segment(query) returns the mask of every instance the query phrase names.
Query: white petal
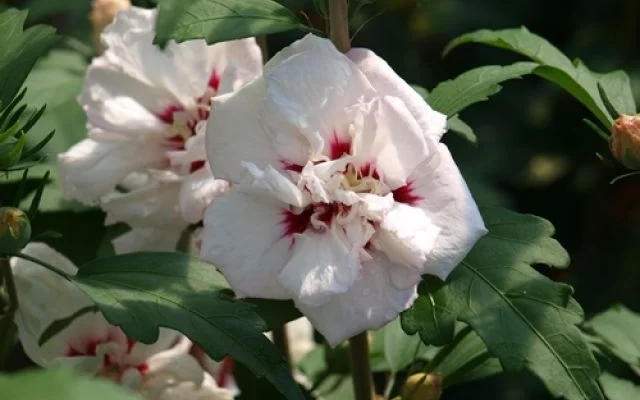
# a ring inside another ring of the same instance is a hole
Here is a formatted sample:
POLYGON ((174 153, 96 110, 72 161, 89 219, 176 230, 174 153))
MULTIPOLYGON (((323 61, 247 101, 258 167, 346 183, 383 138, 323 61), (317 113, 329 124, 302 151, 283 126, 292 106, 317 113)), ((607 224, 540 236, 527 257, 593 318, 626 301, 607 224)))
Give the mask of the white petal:
POLYGON ((112 240, 112 242, 116 254, 123 254, 147 251, 174 251, 177 245, 182 233, 186 227, 186 223, 184 227, 177 226, 166 228, 134 228, 112 240))
POLYGON ((225 94, 231 92, 236 91, 254 79, 262 75, 263 66, 262 53, 254 38, 247 38, 238 40, 217 43, 210 47, 209 55, 209 59, 212 60, 214 70, 221 74, 220 86, 218 90, 218 94, 225 94))
POLYGON ((446 116, 432 109, 417 92, 413 89, 399 76, 395 72, 385 61, 370 50, 362 48, 355 48, 349 51, 347 55, 365 75, 371 84, 380 95, 386 95, 400 98, 405 104, 418 123, 425 135, 438 142, 446 130, 446 116))
POLYGON ((484 223, 474 200, 447 147, 443 143, 437 146, 439 157, 433 157, 417 168, 410 178, 414 193, 423 198, 417 205, 425 211, 435 225, 441 228, 439 235, 423 269, 423 273, 433 274, 444 279, 464 258, 480 237, 487 233, 484 223))
POLYGON ((182 215, 187 222, 192 223, 199 223, 203 218, 205 209, 214 199, 220 196, 229 190, 229 184, 227 181, 214 179, 208 165, 205 166, 186 177, 183 182, 180 189, 180 198, 179 202, 182 215))
POLYGON ((429 153, 429 146, 414 118, 397 98, 385 97, 371 101, 369 113, 364 119, 364 126, 361 134, 356 136, 353 147, 354 156, 358 158, 361 163, 373 162, 374 166, 386 184, 393 189, 405 184, 407 178, 416 167, 429 153))
POLYGON ((247 171, 247 175, 238 187, 242 191, 265 195, 276 199, 285 204, 297 207, 302 207, 308 203, 299 188, 291 182, 291 180, 283 175, 272 166, 268 166, 263 170, 259 169, 255 164, 243 162, 242 164, 247 171))
MULTIPOLYGON (((38 363, 44 362, 38 343, 40 337, 53 321, 65 318, 84 307, 90 306, 92 302, 87 295, 70 282, 41 266, 30 261, 15 257, 10 259, 11 266, 14 277, 19 304, 14 320, 18 328, 18 334, 27 355, 34 361, 38 363), (56 303, 56 307, 51 307, 52 303, 56 303)), ((23 249, 23 253, 45 261, 67 273, 73 275, 77 272, 77 267, 65 257, 44 243, 30 243, 23 249)))
POLYGON ((114 189, 116 185, 132 172, 149 168, 160 168, 166 163, 162 146, 158 143, 148 142, 119 141, 115 142, 101 142, 90 139, 85 139, 57 157, 61 183, 65 194, 69 198, 77 199, 86 203, 93 203, 101 197, 114 189))
POLYGON ((160 182, 156 181, 142 188, 136 189, 124 194, 113 194, 105 197, 101 203, 102 208, 107 214, 104 224, 109 225, 119 222, 124 222, 130 225, 143 228, 154 227, 161 227, 182 226, 186 225, 179 210, 180 181, 168 182, 160 182))
POLYGON ((271 165, 277 166, 281 159, 263 129, 264 106, 263 102, 264 94, 264 80, 258 78, 250 84, 232 95, 219 96, 212 99, 212 108, 206 128, 206 144, 207 156, 215 177, 235 183, 241 182, 246 170, 241 166, 242 161, 250 162, 261 168, 271 165))
POLYGON ((181 382, 173 386, 168 387, 157 397, 151 397, 157 400, 234 400, 234 392, 224 388, 219 388, 212 377, 206 373, 203 384, 199 387, 191 382, 181 382))
POLYGON ((366 330, 374 330, 383 326, 411 305, 417 296, 416 286, 403 290, 396 288, 392 283, 388 272, 394 266, 383 254, 375 253, 372 260, 363 263, 360 276, 348 292, 333 296, 329 302, 319 307, 312 307, 297 303, 296 305, 326 339, 331 346, 335 346, 344 340, 349 338, 366 330))
POLYGON ((289 256, 290 241, 283 238, 282 218, 286 205, 280 204, 271 199, 252 195, 233 190, 214 201, 206 211, 204 221, 204 230, 201 257, 219 268, 239 297, 252 297, 282 299, 290 298, 277 279, 279 273, 289 256))
POLYGON ((335 294, 346 292, 351 287, 358 272, 359 266, 358 252, 348 248, 343 241, 330 229, 320 234, 309 230, 303 234, 296 234, 294 240, 291 259, 282 270, 279 275, 279 281, 297 303, 313 307, 325 304, 335 294))
POLYGON ((131 349, 131 351, 124 360, 127 365, 138 365, 147 362, 151 373, 153 366, 160 367, 158 366, 149 364, 149 361, 160 355, 160 359, 165 359, 169 357, 176 357, 182 354, 188 353, 191 347, 191 343, 188 339, 177 332, 166 328, 160 328, 158 338, 153 344, 148 344, 136 342, 131 349))
POLYGON ((409 268, 414 268, 417 272, 421 270, 433 248, 440 232, 441 228, 435 225, 422 209, 399 203, 397 203, 383 218, 373 242, 378 249, 384 252, 391 261, 400 264, 405 265, 409 268))
MULTIPOLYGON (((306 153, 299 156, 307 156, 321 153, 329 156, 331 143, 335 136, 345 137, 352 119, 345 109, 359 103, 362 97, 372 97, 374 92, 365 77, 346 56, 339 52, 329 40, 308 35, 285 51, 286 56, 277 56, 276 61, 271 62, 265 73, 265 79, 267 83, 266 110, 268 117, 267 122, 273 141, 279 144, 288 142, 285 137, 291 137, 293 132, 297 132, 306 138, 310 147, 306 153)), ((287 159, 299 163, 303 160, 287 159)))
POLYGON ((288 338, 289 348, 292 364, 297 365, 316 345, 314 338, 314 329, 309 320, 304 316, 286 324, 286 330, 288 338))

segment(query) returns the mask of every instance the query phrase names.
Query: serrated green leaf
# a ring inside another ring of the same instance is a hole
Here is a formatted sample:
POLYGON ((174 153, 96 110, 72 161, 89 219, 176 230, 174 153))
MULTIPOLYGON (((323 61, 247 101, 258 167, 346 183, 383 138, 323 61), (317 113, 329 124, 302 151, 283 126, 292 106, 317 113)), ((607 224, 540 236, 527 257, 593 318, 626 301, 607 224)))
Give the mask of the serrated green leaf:
POLYGON ((630 79, 626 72, 620 70, 605 74, 598 75, 598 82, 618 114, 635 115, 637 112, 630 79))
MULTIPOLYGON (((257 306, 248 302, 234 299, 227 284, 221 274, 212 266, 183 253, 137 253, 98 259, 82 266, 74 279, 75 283, 93 299, 108 320, 121 328, 133 339, 149 344, 157 339, 159 326, 179 330, 204 349, 207 354, 217 360, 228 354, 243 364, 259 377, 264 377, 288 399, 299 399, 304 398, 291 375, 285 359, 275 346, 261 333, 270 329, 257 306)), ((274 308, 279 314, 291 314, 293 319, 299 315, 290 302, 279 302, 280 307, 274 308)))
POLYGON ((496 65, 479 67, 466 72, 453 79, 441 83, 435 88, 430 93, 426 99, 430 106, 436 110, 450 117, 452 117, 471 105, 478 102, 488 100, 488 97, 497 93, 501 90, 500 83, 507 80, 519 78, 524 75, 530 74, 540 65, 526 61, 507 66, 500 66, 496 65))
MULTIPOLYGON (((551 238, 554 231, 550 223, 538 217, 519 214, 499 208, 482 209, 483 217, 489 233, 479 241, 462 263, 455 269, 441 288, 429 295, 437 301, 447 300, 446 306, 434 308, 437 318, 455 318, 471 326, 483 340, 491 353, 499 359, 505 371, 528 370, 537 375, 554 396, 563 396, 570 400, 586 399, 591 400, 603 398, 598 385, 599 367, 577 325, 583 321, 583 312, 571 296, 573 290, 569 286, 551 281, 532 268, 532 264, 566 267, 569 260, 568 254, 557 241, 551 238)), ((429 315, 421 315, 424 311, 414 306, 403 314, 404 322, 417 322, 409 328, 422 331, 433 317, 429 315)), ((420 298, 425 296, 422 289, 420 298)))
POLYGON ((88 399, 99 400, 139 400, 139 397, 107 380, 92 379, 84 375, 75 374, 71 370, 54 368, 41 370, 31 370, 27 372, 7 375, 0 375, 0 388, 3 398, 14 400, 84 400, 88 399))
POLYGON ((478 139, 473 130, 470 126, 460 119, 460 117, 456 114, 448 119, 447 123, 448 129, 454 132, 460 136, 464 139, 474 144, 477 144, 478 139))
POLYGON ((595 316, 586 323, 585 327, 594 331, 610 348, 617 357, 631 366, 636 369, 640 368, 640 315, 630 310, 622 305, 615 305, 609 309, 595 316))
POLYGON ((306 28, 290 10, 274 1, 268 0, 196 0, 189 1, 176 0, 165 0, 159 3, 159 12, 154 43, 164 46, 171 39, 180 42, 193 39, 205 39, 207 43, 211 44, 224 41, 269 34, 289 30, 306 28))
POLYGON ((465 34, 451 41, 445 48, 445 54, 462 44, 471 42, 484 44, 509 50, 521 54, 542 65, 535 73, 544 78, 549 80, 562 87, 584 104, 599 120, 607 128, 611 125, 612 121, 600 96, 597 85, 598 81, 597 77, 578 60, 573 62, 544 38, 530 32, 525 27, 514 29, 498 30, 494 31, 485 29, 465 34))
POLYGON ((640 386, 635 385, 630 381, 621 379, 605 372, 599 379, 606 397, 610 400, 625 400, 640 399, 640 386))
POLYGON ((5 104, 9 103, 17 93, 38 58, 42 56, 57 40, 54 27, 39 25, 23 30, 23 26, 28 12, 11 9, 0 13, 0 100, 5 104))

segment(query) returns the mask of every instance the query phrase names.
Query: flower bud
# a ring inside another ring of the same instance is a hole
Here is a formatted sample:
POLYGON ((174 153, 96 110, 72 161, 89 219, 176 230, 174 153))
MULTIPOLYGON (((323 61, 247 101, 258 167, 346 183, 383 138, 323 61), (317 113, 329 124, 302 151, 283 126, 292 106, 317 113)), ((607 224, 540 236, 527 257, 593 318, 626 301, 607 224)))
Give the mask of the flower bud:
POLYGON ((622 115, 615 120, 611 129, 611 134, 610 145, 612 153, 616 159, 629 169, 640 170, 640 115, 632 116, 622 115))
POLYGON ((98 55, 104 51, 104 47, 100 40, 100 36, 104 29, 113 22, 116 12, 121 9, 130 7, 131 3, 130 0, 94 0, 92 4, 92 9, 89 18, 93 27, 93 36, 92 38, 95 50, 98 55))
POLYGON ((410 376, 406 381, 402 390, 402 400, 439 400, 442 393, 442 380, 440 376, 427 374, 428 373, 418 373, 410 376))
POLYGON ((26 214, 19 209, 11 207, 0 207, 0 253, 15 253, 25 247, 29 240, 31 235, 31 224, 26 214))

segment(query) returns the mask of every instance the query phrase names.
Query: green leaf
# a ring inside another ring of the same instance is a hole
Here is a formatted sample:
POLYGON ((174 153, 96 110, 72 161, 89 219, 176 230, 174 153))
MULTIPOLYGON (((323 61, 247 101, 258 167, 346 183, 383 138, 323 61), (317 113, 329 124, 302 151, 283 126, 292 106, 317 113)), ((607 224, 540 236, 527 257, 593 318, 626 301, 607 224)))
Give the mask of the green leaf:
POLYGON ((411 336, 407 335, 401 327, 400 318, 396 318, 381 329, 382 333, 384 355, 390 370, 395 373, 403 370, 416 361, 421 358, 425 351, 426 347, 417 335, 411 336))
POLYGON ((620 70, 605 74, 603 74, 598 76, 598 82, 618 114, 635 115, 637 114, 635 101, 633 95, 630 79, 626 72, 620 70))
POLYGON ((597 85, 599 79, 578 60, 572 63, 570 59, 545 39, 530 32, 525 27, 493 31, 491 30, 480 30, 463 35, 450 42, 445 49, 445 54, 462 44, 471 42, 484 44, 509 50, 521 54, 542 65, 535 73, 544 78, 549 80, 565 89, 587 107, 607 129, 611 126, 612 121, 600 96, 597 85))
POLYGON ((160 2, 156 36, 154 42, 162 46, 172 39, 178 42, 194 39, 205 39, 207 43, 211 44, 224 41, 268 34, 296 29, 307 29, 290 10, 274 1, 270 0, 165 0, 160 2))
POLYGON ((507 66, 500 66, 496 65, 479 67, 463 73, 454 79, 442 82, 435 88, 431 92, 426 100, 434 109, 450 117, 452 117, 469 106, 475 103, 488 100, 488 97, 497 93, 501 90, 500 83, 507 80, 519 78, 524 75, 530 74, 540 65, 526 61, 507 66))
POLYGON ((447 120, 448 129, 456 133, 464 139, 474 144, 477 144, 478 139, 471 127, 459 118, 458 114, 456 114, 451 117, 447 120))
POLYGON ((73 321, 82 316, 88 313, 94 313, 98 311, 97 307, 94 305, 84 307, 65 318, 52 322, 45 330, 40 337, 38 341, 38 346, 42 347, 48 341, 69 326, 73 321))
POLYGON ((483 209, 483 217, 489 233, 479 241, 462 263, 450 275, 445 286, 431 289, 422 285, 419 289, 420 299, 426 297, 434 300, 435 305, 428 309, 415 305, 403 314, 403 325, 411 331, 418 330, 423 339, 429 339, 431 321, 455 318, 471 326, 483 340, 491 353, 499 359, 505 371, 528 370, 538 376, 554 396, 563 396, 570 400, 585 399, 594 400, 603 398, 597 383, 599 367, 589 347, 577 325, 583 321, 583 311, 571 296, 573 290, 569 286, 551 281, 532 268, 531 264, 543 264, 565 268, 569 261, 568 253, 551 236, 555 231, 549 222, 535 216, 519 214, 499 208, 483 209))
POLYGON ((25 97, 25 101, 32 106, 47 104, 47 108, 43 115, 33 128, 29 138, 29 144, 34 147, 54 129, 56 133, 44 149, 47 156, 52 160, 60 153, 66 151, 73 145, 86 137, 86 115, 76 100, 82 88, 87 63, 83 57, 72 51, 56 49, 52 51, 44 58, 36 64, 33 71, 26 80, 25 84, 29 89, 25 97))
POLYGON ((88 399, 97 400, 139 400, 139 397, 114 384, 107 380, 92 379, 86 376, 74 373, 69 369, 54 369, 34 370, 16 374, 0 375, 0 389, 3 398, 14 400, 84 400, 88 399))
POLYGON ((8 104, 14 98, 37 59, 45 53, 57 40, 54 28, 40 25, 31 27, 23 31, 24 22, 27 16, 27 11, 22 11, 11 9, 0 14, 0 101, 4 104, 8 104))
MULTIPOLYGON (((82 266, 74 279, 75 283, 93 299, 107 319, 124 330, 130 338, 152 344, 157 338, 159 326, 179 330, 204 349, 207 354, 217 360, 228 354, 243 364, 259 377, 264 377, 288 399, 304 398, 292 377, 285 359, 276 347, 261 333, 271 329, 260 315, 258 307, 245 301, 235 300, 225 280, 215 267, 183 253, 137 253, 99 259, 82 266)), ((272 309, 272 312, 289 313, 293 306, 288 302, 280 302, 281 307, 272 309)))
POLYGON ((621 379, 607 373, 604 373, 599 379, 606 397, 610 400, 623 400, 640 399, 640 386, 635 385, 630 381, 621 379))
POLYGON ((630 310, 622 305, 615 305, 609 309, 595 316, 585 324, 585 327, 595 332, 613 351, 616 356, 629 364, 636 369, 640 368, 640 315, 630 310))

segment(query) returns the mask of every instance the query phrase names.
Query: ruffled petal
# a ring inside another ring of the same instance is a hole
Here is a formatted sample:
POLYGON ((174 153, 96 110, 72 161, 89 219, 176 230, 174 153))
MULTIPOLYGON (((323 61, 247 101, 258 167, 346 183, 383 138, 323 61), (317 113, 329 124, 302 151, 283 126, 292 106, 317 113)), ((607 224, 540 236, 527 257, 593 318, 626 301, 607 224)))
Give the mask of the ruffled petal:
POLYGON ((348 248, 332 229, 319 233, 311 231, 295 235, 291 258, 279 275, 279 280, 282 285, 299 304, 303 304, 307 306, 316 307, 326 303, 334 295, 346 292, 351 287, 358 272, 359 265, 358 252, 348 248))
POLYGON ((184 226, 174 226, 167 228, 140 228, 136 227, 112 240, 112 242, 116 254, 123 254, 147 251, 174 251, 183 232, 186 227, 186 223, 184 226))
POLYGON ((182 215, 187 222, 192 223, 199 223, 203 218, 206 207, 216 198, 220 196, 229 190, 229 184, 227 181, 214 179, 209 166, 206 165, 187 176, 182 183, 180 190, 180 195, 179 202, 182 215))
POLYGON ((356 279, 350 290, 345 293, 333 296, 330 301, 320 307, 312 307, 296 302, 296 306, 307 316, 314 326, 327 340, 331 346, 335 346, 344 340, 349 338, 366 330, 374 330, 383 326, 411 305, 417 296, 416 285, 404 290, 396 288, 391 281, 389 270, 395 266, 381 253, 374 253, 372 259, 363 263, 359 279, 356 279))
POLYGON ((438 156, 432 157, 417 168, 410 178, 412 191, 418 200, 416 206, 422 208, 433 223, 441 229, 433 249, 427 259, 423 269, 423 273, 436 275, 443 279, 461 262, 475 244, 487 231, 477 206, 447 147, 443 144, 437 144, 438 156))
POLYGON ((415 120, 400 100, 392 97, 383 97, 370 102, 368 113, 365 117, 362 131, 355 136, 353 148, 354 156, 358 158, 362 164, 371 163, 386 184, 393 189, 404 185, 408 177, 418 164, 428 156, 430 150, 427 142, 415 120))
POLYGON ((289 255, 290 242, 284 238, 282 223, 284 206, 268 198, 246 194, 233 189, 232 191, 215 200, 206 211, 204 221, 204 230, 201 257, 219 268, 234 289, 237 296, 282 299, 290 298, 288 294, 279 283, 277 278, 289 255))
POLYGON ((90 139, 85 139, 58 156, 58 166, 60 174, 60 179, 65 196, 87 203, 94 203, 102 196, 113 190, 117 184, 132 172, 152 168, 159 168, 166 164, 163 147, 160 143, 152 142, 123 141, 103 142, 90 139))
POLYGON ((400 98, 414 117, 425 135, 438 142, 441 137, 447 130, 446 116, 432 109, 419 94, 390 67, 387 62, 378 56, 372 50, 361 48, 355 48, 349 51, 347 55, 365 75, 371 84, 380 95, 394 96, 400 98))
POLYGON ((220 95, 236 91, 254 79, 262 75, 263 67, 262 53, 254 38, 247 38, 238 40, 223 42, 210 46, 209 57, 212 61, 213 69, 216 73, 221 74, 220 81, 220 85, 217 92, 220 95))

